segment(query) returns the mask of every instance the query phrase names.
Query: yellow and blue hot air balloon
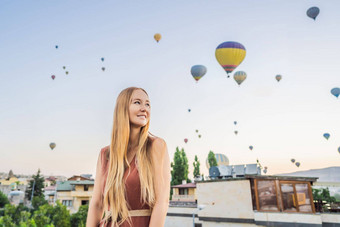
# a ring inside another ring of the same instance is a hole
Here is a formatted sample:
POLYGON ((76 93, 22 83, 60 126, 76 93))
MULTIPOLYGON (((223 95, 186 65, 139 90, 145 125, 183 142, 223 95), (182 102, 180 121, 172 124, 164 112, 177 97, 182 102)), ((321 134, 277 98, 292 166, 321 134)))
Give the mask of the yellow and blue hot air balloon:
POLYGON ((231 73, 244 59, 246 55, 246 51, 245 47, 241 44, 237 42, 229 41, 230 42, 225 42, 220 44, 216 49, 215 54, 216 58, 219 63, 223 68, 225 70, 229 78, 229 73, 231 73))
POLYGON ((197 82, 206 74, 207 70, 207 68, 205 66, 201 65, 193 65, 191 69, 191 73, 193 77, 196 81, 197 82))
POLYGON ((246 79, 247 75, 244 71, 237 71, 234 75, 234 79, 238 84, 239 85, 246 79))

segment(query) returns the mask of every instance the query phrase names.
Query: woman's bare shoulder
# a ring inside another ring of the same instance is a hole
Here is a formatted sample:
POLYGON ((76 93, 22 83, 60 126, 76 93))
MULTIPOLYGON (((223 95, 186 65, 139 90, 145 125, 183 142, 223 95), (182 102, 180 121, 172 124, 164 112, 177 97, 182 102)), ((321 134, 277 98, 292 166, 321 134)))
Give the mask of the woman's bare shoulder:
POLYGON ((166 144, 165 140, 159 137, 152 135, 150 136, 149 134, 149 146, 151 150, 160 151, 160 150, 162 151, 166 150, 167 145, 166 144))
POLYGON ((110 145, 108 145, 106 146, 102 148, 101 147, 100 156, 102 158, 106 158, 106 161, 108 159, 109 155, 110 145))

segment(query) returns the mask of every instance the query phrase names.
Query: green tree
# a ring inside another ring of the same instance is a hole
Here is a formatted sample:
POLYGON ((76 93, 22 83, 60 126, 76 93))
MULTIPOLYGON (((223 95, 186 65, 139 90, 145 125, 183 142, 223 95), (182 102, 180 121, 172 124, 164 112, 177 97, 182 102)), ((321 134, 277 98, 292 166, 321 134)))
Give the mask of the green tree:
POLYGON ((195 155, 195 161, 193 163, 194 170, 193 172, 193 176, 194 178, 201 175, 200 170, 200 163, 198 159, 197 155, 195 155))
POLYGON ((62 205, 58 200, 54 208, 52 220, 55 227, 56 226, 71 227, 70 218, 70 214, 66 207, 67 206, 62 205))
POLYGON ((39 207, 48 203, 43 196, 35 196, 37 197, 33 197, 32 204, 33 209, 34 211, 39 209, 39 207))
POLYGON ((316 200, 321 201, 325 201, 329 203, 332 203, 336 202, 336 201, 335 197, 330 196, 329 188, 327 187, 328 188, 314 189, 314 188, 312 189, 313 199, 316 200))
POLYGON ((74 227, 84 227, 86 226, 86 222, 88 210, 89 205, 82 205, 81 207, 80 205, 78 212, 71 215, 71 226, 74 227))
POLYGON ((174 156, 174 160, 171 164, 172 170, 171 169, 171 174, 172 178, 171 185, 177 185, 182 184, 182 180, 187 180, 187 182, 191 182, 188 178, 188 160, 186 156, 186 154, 183 148, 180 151, 178 147, 177 146, 174 156))
POLYGON ((1 191, 0 192, 0 208, 2 208, 7 204, 9 204, 9 201, 7 196, 1 191))
MULTIPOLYGON (((188 160, 186 154, 183 148, 180 151, 178 147, 176 147, 176 151, 174 155, 174 159, 172 163, 171 161, 171 169, 172 167, 171 174, 172 179, 171 181, 171 185, 177 185, 182 184, 182 180, 186 180, 189 184, 191 181, 188 177, 188 172, 189 174, 188 167, 189 169, 188 160)), ((173 190, 171 187, 170 194, 170 201, 171 199, 173 194, 173 190)))
POLYGON ((17 206, 10 204, 6 204, 5 207, 4 214, 5 220, 11 220, 15 225, 19 225, 21 218, 21 212, 26 211, 27 213, 29 209, 22 204, 20 204, 17 206))
POLYGON ((37 196, 38 197, 43 196, 44 182, 45 180, 43 176, 41 175, 40 174, 40 170, 39 168, 37 174, 32 176, 33 179, 30 182, 29 180, 29 185, 27 189, 26 190, 26 198, 29 200, 31 200, 31 198, 33 186, 34 184, 34 188, 33 197, 37 196))
POLYGON ((217 166, 217 161, 214 153, 212 152, 214 151, 210 151, 208 155, 208 159, 209 167, 217 166))
POLYGON ((51 220, 50 216, 51 217, 53 212, 53 208, 51 205, 47 204, 40 206, 38 210, 34 211, 33 218, 34 221, 37 226, 38 227, 44 227, 49 224, 50 224, 51 220))

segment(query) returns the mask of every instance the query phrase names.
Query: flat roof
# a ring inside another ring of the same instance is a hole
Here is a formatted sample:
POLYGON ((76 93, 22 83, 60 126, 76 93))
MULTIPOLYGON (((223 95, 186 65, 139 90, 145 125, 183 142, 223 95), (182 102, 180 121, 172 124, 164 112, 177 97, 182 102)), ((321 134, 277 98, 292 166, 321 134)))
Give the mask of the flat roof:
POLYGON ((247 180, 252 179, 271 180, 275 180, 294 181, 301 181, 316 182, 318 178, 319 177, 314 177, 286 176, 267 175, 246 175, 243 177, 228 178, 222 179, 222 178, 198 181, 194 181, 197 183, 204 183, 215 182, 230 181, 247 180))

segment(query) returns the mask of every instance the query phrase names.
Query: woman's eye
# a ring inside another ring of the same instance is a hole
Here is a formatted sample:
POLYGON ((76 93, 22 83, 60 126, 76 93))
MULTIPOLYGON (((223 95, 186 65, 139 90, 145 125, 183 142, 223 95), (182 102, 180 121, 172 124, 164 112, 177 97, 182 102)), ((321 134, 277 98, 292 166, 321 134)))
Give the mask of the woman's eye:
POLYGON ((140 104, 140 102, 138 101, 133 102, 136 104, 140 104))
POLYGON ((149 103, 145 104, 149 107, 150 107, 150 104, 149 103))

